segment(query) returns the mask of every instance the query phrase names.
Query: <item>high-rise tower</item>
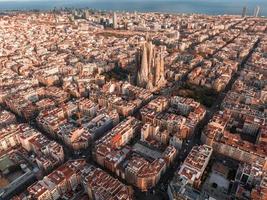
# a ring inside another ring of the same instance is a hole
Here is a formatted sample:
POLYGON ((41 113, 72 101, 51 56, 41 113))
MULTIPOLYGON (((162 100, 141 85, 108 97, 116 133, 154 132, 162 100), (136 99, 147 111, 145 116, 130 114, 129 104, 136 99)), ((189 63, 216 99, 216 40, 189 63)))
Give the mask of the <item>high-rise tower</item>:
POLYGON ((254 17, 258 17, 259 15, 260 10, 260 6, 257 6, 254 11, 254 17))
POLYGON ((244 6, 242 12, 242 16, 243 18, 246 17, 247 8, 248 7, 244 6))

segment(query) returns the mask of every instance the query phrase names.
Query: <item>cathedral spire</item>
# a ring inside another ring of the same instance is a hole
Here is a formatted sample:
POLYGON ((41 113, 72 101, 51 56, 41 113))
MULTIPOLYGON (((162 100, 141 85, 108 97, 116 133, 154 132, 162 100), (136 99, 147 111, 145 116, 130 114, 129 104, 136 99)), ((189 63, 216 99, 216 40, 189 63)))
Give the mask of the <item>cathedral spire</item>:
POLYGON ((138 85, 144 87, 146 84, 148 80, 148 75, 149 71, 148 66, 147 49, 146 45, 144 43, 143 48, 141 59, 141 65, 139 70, 137 79, 138 85))
POLYGON ((146 41, 144 45, 143 46, 143 50, 141 54, 141 60, 137 61, 138 62, 140 67, 137 76, 137 82, 138 86, 143 87, 149 89, 153 89, 156 87, 160 87, 165 84, 164 71, 164 59, 162 49, 157 48, 153 45, 151 41, 146 41))

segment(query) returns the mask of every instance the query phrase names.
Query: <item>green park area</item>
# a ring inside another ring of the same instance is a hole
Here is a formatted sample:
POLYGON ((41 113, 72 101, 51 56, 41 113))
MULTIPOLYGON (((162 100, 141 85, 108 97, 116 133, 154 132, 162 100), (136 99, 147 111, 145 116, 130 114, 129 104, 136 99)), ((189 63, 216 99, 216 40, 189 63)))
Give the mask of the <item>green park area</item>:
POLYGON ((124 81, 128 79, 128 76, 129 72, 127 70, 117 66, 112 70, 103 74, 105 77, 107 82, 108 81, 115 80, 120 81, 124 81))
POLYGON ((178 90, 174 91, 173 95, 177 95, 194 99, 195 101, 199 102, 203 105, 209 108, 211 107, 218 96, 218 93, 213 90, 212 89, 200 86, 196 86, 188 83, 186 83, 182 85, 178 90))

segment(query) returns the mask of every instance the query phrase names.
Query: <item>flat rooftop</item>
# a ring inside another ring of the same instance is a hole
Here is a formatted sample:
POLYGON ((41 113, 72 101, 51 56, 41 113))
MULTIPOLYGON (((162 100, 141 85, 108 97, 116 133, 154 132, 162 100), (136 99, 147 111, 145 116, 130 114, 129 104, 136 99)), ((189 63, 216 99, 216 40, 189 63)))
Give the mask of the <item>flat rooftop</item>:
POLYGON ((150 148, 143 145, 139 143, 136 143, 136 145, 135 143, 133 147, 134 151, 138 152, 136 153, 140 153, 140 154, 154 159, 158 159, 162 157, 162 154, 159 152, 155 150, 150 149, 150 148))

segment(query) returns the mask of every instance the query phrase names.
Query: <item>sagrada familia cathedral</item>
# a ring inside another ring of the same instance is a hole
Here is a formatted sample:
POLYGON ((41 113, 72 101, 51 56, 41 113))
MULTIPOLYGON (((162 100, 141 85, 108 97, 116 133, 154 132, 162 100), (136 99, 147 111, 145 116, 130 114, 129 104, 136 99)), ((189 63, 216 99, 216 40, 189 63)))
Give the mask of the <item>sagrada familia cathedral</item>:
POLYGON ((164 56, 162 48, 154 46, 151 41, 146 41, 143 46, 142 50, 137 59, 137 64, 139 68, 137 76, 137 85, 144 88, 152 90, 159 88, 165 85, 166 84, 164 66, 164 56))

